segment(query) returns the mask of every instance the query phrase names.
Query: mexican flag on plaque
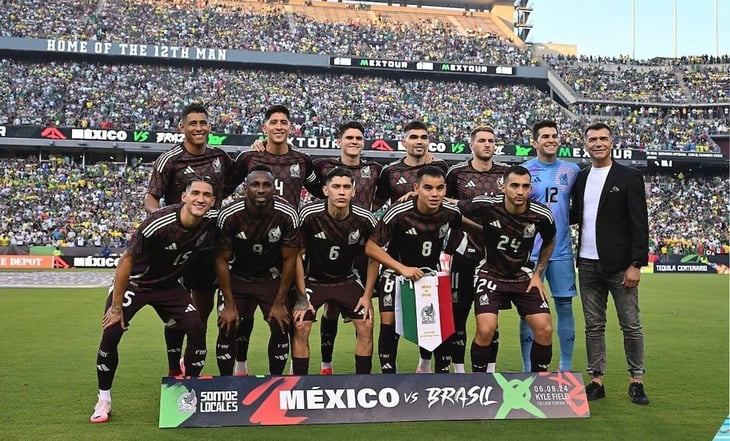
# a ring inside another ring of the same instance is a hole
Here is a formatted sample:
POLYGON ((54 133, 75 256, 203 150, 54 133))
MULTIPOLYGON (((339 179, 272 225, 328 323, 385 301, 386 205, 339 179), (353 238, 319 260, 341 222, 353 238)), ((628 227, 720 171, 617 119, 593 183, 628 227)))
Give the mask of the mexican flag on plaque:
POLYGON ((455 332, 453 316, 450 274, 431 272, 414 282, 399 276, 396 284, 395 301, 395 319, 396 333, 430 351, 434 350, 455 332))

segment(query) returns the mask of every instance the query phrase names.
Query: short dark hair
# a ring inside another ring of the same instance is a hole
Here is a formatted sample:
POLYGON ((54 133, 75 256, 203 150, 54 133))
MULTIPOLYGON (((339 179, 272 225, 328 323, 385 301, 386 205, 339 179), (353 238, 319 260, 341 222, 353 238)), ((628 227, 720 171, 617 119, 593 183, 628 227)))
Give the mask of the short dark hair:
POLYGON ((335 167, 326 174, 325 179, 325 185, 329 184, 333 178, 338 177, 348 177, 354 185, 355 177, 353 172, 349 168, 341 167, 335 167))
POLYGON ((503 174, 502 178, 503 182, 507 181, 509 176, 513 174, 520 176, 526 175, 532 177, 528 169, 520 165, 516 165, 508 168, 503 174))
POLYGON ((246 177, 246 182, 248 182, 248 178, 255 172, 262 172, 270 174, 272 178, 272 180, 274 179, 272 169, 266 165, 258 163, 255 163, 248 171, 248 173, 246 177))
POLYGON ((189 178, 186 183, 185 190, 187 193, 191 187, 193 183, 198 182, 202 182, 207 183, 211 185, 211 187, 213 186, 211 177, 206 175, 194 175, 189 178))
POLYGON ((480 132, 488 132, 496 136, 494 129, 490 126, 478 126, 471 130, 470 134, 470 138, 471 142, 473 142, 477 133, 480 132))
POLYGON ((534 124, 532 130, 532 134, 533 140, 537 140, 539 136, 540 129, 547 128, 554 128, 557 132, 558 128, 557 123, 551 120, 543 120, 534 124))
POLYGON ((417 175, 417 181, 419 184, 424 176, 441 177, 445 179, 445 175, 444 171, 440 168, 436 166, 430 165, 426 165, 418 170, 417 175))
POLYGON ((363 125, 356 121, 349 121, 339 125, 336 137, 340 139, 348 129, 354 129, 359 130, 364 135, 365 130, 363 125))
POLYGON ((409 131, 412 130, 421 130, 428 131, 428 127, 427 126, 424 122, 417 120, 413 120, 406 124, 407 125, 403 128, 404 133, 409 131))
POLYGON ((278 104, 276 105, 270 106, 266 111, 264 115, 264 121, 268 121, 273 114, 276 113, 281 113, 285 114, 288 119, 290 117, 290 113, 288 108, 287 107, 283 105, 278 104))
POLYGON ((584 132, 584 136, 588 134, 586 133, 591 130, 599 130, 604 129, 608 130, 609 134, 612 135, 612 131, 610 127, 606 124, 602 122, 596 122, 589 125, 584 132))
POLYGON ((209 117, 207 109, 203 105, 199 103, 190 103, 184 107, 181 113, 181 121, 185 119, 190 113, 202 113, 209 117))

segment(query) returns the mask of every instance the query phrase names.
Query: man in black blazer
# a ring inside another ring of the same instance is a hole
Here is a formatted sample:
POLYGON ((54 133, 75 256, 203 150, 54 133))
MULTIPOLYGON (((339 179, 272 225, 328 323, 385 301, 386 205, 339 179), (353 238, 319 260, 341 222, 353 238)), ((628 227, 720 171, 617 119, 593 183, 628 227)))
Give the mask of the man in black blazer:
POLYGON ((631 378, 629 395, 635 404, 649 404, 643 385, 644 363, 644 337, 639 315, 638 288, 641 267, 648 264, 648 217, 643 176, 636 170, 612 161, 612 131, 605 123, 593 123, 585 130, 585 148, 591 159, 591 166, 580 172, 572 190, 571 222, 579 225, 578 265, 580 293, 586 329, 587 370, 592 379, 585 391, 589 401, 606 397, 602 379, 606 365, 605 325, 609 290, 613 297, 624 342, 624 348, 631 378))

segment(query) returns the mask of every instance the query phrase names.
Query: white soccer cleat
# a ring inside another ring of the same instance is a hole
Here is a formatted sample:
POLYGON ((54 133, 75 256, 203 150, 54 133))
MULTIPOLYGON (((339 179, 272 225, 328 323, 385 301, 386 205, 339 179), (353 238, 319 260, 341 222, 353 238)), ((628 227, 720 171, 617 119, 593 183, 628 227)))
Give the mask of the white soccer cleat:
POLYGON ((90 418, 90 423, 104 423, 108 421, 112 409, 111 402, 107 400, 103 400, 99 399, 94 408, 94 412, 90 418))

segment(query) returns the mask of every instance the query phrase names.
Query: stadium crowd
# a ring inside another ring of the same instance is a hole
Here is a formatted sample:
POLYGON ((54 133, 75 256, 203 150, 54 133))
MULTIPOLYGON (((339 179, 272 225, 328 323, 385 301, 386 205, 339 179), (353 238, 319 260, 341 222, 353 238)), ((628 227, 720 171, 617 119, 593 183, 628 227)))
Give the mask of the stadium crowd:
POLYGON ((193 101, 205 102, 215 117, 214 131, 225 133, 259 133, 263 110, 272 103, 286 103, 291 109, 296 135, 331 137, 342 120, 356 119, 366 124, 366 138, 398 138, 404 121, 421 118, 429 124, 434 139, 454 141, 466 139, 474 124, 492 125, 496 130, 498 141, 505 144, 529 144, 529 125, 543 118, 552 118, 560 124, 564 145, 580 145, 583 129, 591 118, 610 116, 618 146, 636 145, 646 149, 701 150, 715 151, 717 147, 707 135, 727 131, 729 106, 686 111, 648 107, 636 110, 629 107, 584 104, 571 107, 573 117, 539 89, 528 85, 482 84, 472 82, 406 78, 397 79, 380 77, 253 70, 237 71, 218 68, 147 65, 118 65, 69 61, 40 63, 3 59, 0 63, 0 91, 6 99, 0 104, 0 124, 65 126, 89 128, 120 128, 154 130, 174 130, 177 116, 184 105, 193 101))
POLYGON ((0 35, 31 38, 59 38, 192 47, 220 48, 272 52, 285 52, 421 60, 445 60, 476 63, 527 65, 531 63, 530 52, 519 48, 507 40, 489 33, 472 30, 466 36, 447 20, 424 19, 416 23, 382 17, 364 22, 352 20, 345 22, 320 22, 299 13, 291 13, 280 7, 272 6, 264 10, 243 4, 234 6, 214 5, 198 8, 192 7, 193 2, 178 3, 156 2, 152 3, 123 0, 72 2, 68 0, 50 3, 38 0, 7 4, 7 18, 0 25, 0 35))
MULTIPOLYGON (((68 157, 57 156, 48 161, 38 162, 37 158, 0 160, 0 245, 97 246, 121 247, 126 245, 134 229, 145 216, 142 203, 149 178, 149 168, 143 164, 124 165, 101 162, 85 166, 68 157)), ((677 253, 691 253, 704 249, 715 249, 730 245, 730 231, 727 220, 730 213, 730 191, 725 177, 717 175, 652 173, 645 176, 650 220, 652 250, 659 255, 663 246, 671 247, 677 253)))

